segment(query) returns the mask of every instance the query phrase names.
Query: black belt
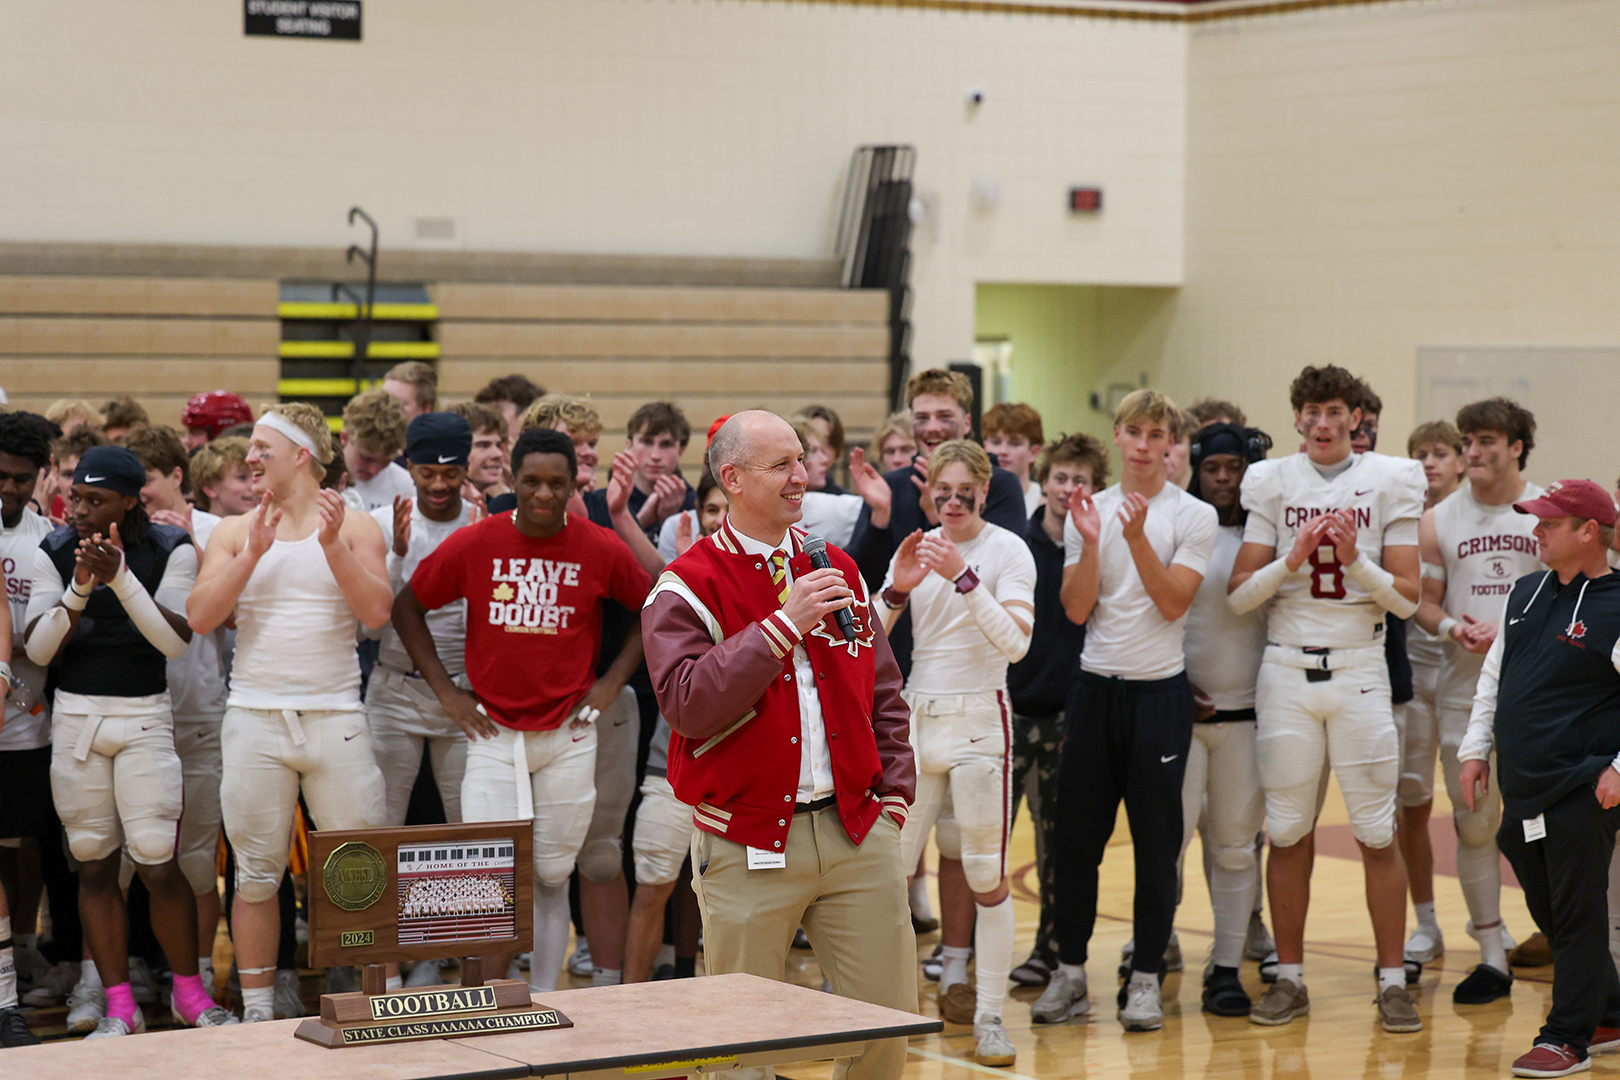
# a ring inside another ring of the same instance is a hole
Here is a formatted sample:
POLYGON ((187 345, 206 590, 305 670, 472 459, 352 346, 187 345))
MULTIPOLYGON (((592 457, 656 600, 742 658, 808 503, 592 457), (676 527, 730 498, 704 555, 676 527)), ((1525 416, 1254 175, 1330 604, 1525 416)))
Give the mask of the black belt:
POLYGON ((1218 711, 1200 723, 1219 723, 1239 721, 1253 721, 1258 718, 1253 707, 1235 710, 1218 711))
POLYGON ((807 803, 796 803, 794 809, 795 814, 812 812, 824 809, 835 805, 837 796, 827 796, 807 803))

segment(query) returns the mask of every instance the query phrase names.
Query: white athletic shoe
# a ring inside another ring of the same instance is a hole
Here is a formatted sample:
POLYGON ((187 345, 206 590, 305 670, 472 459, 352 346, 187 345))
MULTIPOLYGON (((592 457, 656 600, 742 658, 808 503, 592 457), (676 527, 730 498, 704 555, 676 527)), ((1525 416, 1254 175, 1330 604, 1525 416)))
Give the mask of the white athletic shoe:
MULTIPOLYGON (((203 1011, 190 1026, 198 1028, 208 1028, 241 1024, 241 1019, 237 1017, 224 1008, 216 1005, 203 1011)), ((185 1021, 180 1012, 171 1005, 171 1015, 176 1025, 187 1026, 185 1021)))
POLYGON ((578 946, 567 961, 567 969, 570 974, 579 978, 590 978, 593 974, 595 966, 593 962, 588 941, 580 939, 578 946))
POLYGON ((129 980, 134 999, 138 1006, 155 1005, 158 1000, 157 986, 149 967, 144 960, 138 957, 128 957, 129 980))
POLYGON ((1089 1012, 1090 1004, 1087 994, 1087 984, 1083 969, 1078 979, 1073 979, 1060 968, 1053 973, 1045 990, 1031 1007, 1031 1018, 1034 1023, 1060 1023, 1089 1012))
POLYGON ((981 1015, 975 1019, 973 1027, 976 1041, 975 1060, 980 1065, 998 1067, 1010 1067, 1016 1063, 1016 1049, 1007 1035, 1000 1016, 981 1015))
POLYGON ((1133 977, 1127 988, 1126 1004, 1117 1014, 1126 1031, 1148 1031, 1161 1029, 1163 1022, 1163 1015, 1160 989, 1156 977, 1148 980, 1139 980, 1133 977))
POLYGON ((32 986, 36 984, 53 970, 53 966, 37 948, 33 946, 16 944, 13 950, 13 959, 15 972, 20 983, 32 986))
POLYGON ((76 985, 81 975, 81 968, 79 964, 68 962, 58 964, 36 982, 33 988, 21 996, 21 1004, 29 1006, 53 1006, 61 1004, 76 985))
POLYGON ((274 1015, 271 1009, 260 1006, 245 1008, 241 1021, 245 1024, 269 1022, 275 1019, 274 1015))
POLYGON ((79 981, 73 988, 67 998, 68 1011, 65 1024, 70 1032, 88 1032, 94 1030, 106 1014, 106 1000, 104 988, 79 981))
POLYGON ((360 986, 353 967, 347 965, 328 967, 325 980, 325 993, 332 994, 359 992, 360 986))
POLYGON ((275 975, 273 1005, 274 1016, 285 1018, 297 1018, 306 1014, 302 999, 301 983, 298 972, 293 969, 278 969, 275 975))
POLYGON ((441 972, 443 961, 438 959, 417 961, 404 983, 405 987, 416 988, 437 986, 441 981, 441 972))
POLYGON ((523 970, 528 966, 530 954, 514 954, 509 964, 506 976, 507 979, 517 981, 527 981, 523 970))
POLYGON ((86 1040, 114 1037, 144 1033, 146 1029, 143 1013, 137 1005, 133 1025, 116 1018, 104 1016, 89 1034, 85 1036, 86 1040))
POLYGON ((1444 954, 1445 949, 1442 932, 1436 927, 1432 928, 1420 924, 1413 929, 1403 949, 1403 959, 1410 962, 1429 963, 1444 954))
POLYGON ((1267 928, 1260 912, 1252 912, 1246 932, 1243 957, 1246 961, 1262 961, 1275 950, 1275 941, 1267 928))
MULTIPOLYGON (((1172 930, 1163 955, 1166 972, 1176 972, 1184 969, 1184 959, 1177 934, 1172 930)), ((1119 976, 1123 979, 1130 978, 1133 968, 1135 941, 1131 938, 1121 949, 1121 962, 1119 968, 1119 976)))

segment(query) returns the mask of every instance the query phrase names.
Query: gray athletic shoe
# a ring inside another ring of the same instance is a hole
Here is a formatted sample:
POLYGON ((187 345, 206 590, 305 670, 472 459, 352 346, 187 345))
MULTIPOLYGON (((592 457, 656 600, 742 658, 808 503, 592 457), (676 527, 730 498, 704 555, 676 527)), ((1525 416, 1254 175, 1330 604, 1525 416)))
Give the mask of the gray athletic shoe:
POLYGON ((1133 977, 1127 988, 1126 1004, 1119 1010, 1118 1017, 1126 1031, 1149 1031, 1161 1029, 1163 1022, 1162 1000, 1157 978, 1139 979, 1133 977))
POLYGON ((21 1004, 29 1006, 54 1006, 62 1003, 78 983, 82 970, 78 963, 64 962, 57 965, 37 981, 32 988, 20 996, 21 1004))
MULTIPOLYGON (((1177 934, 1172 930, 1163 955, 1166 973, 1184 970, 1184 959, 1177 934)), ((1135 942, 1133 937, 1121 949, 1121 961, 1118 971, 1120 979, 1129 979, 1133 970, 1135 942)))
POLYGON ((1309 998, 1305 986, 1287 978, 1278 978, 1267 990, 1263 997, 1250 1011, 1249 1018, 1252 1023, 1268 1026, 1279 1026, 1289 1024, 1295 1017, 1307 1015, 1310 1010, 1309 998))
MULTIPOLYGON (((441 981, 441 971, 444 961, 439 959, 421 960, 415 964, 404 982, 405 988, 414 988, 433 987, 439 985, 441 981)), ((569 968, 572 970, 572 961, 569 968)))
POLYGON ((594 965, 588 941, 583 939, 579 939, 579 944, 567 961, 567 969, 570 974, 579 978, 591 978, 594 971, 594 965))
POLYGON ((143 1013, 137 1005, 132 1025, 118 1018, 107 1016, 102 1017, 93 1030, 85 1036, 86 1040, 114 1037, 144 1033, 146 1029, 143 1013))
POLYGON ((1387 987, 1380 992, 1376 1000, 1381 1023, 1385 1030, 1392 1033, 1409 1033, 1422 1031, 1422 1023, 1409 993, 1404 986, 1387 987))
POLYGON ((1061 1023, 1089 1012, 1090 1004, 1087 994, 1087 983, 1083 969, 1078 979, 1072 978, 1060 968, 1053 973, 1045 990, 1031 1007, 1031 1018, 1034 1023, 1061 1023))
POLYGON ((1442 932, 1437 928, 1429 928, 1419 924, 1410 934, 1403 949, 1403 961, 1425 964, 1430 963, 1445 953, 1445 947, 1442 932))
MULTIPOLYGON (((241 1019, 231 1013, 225 1008, 218 1006, 214 1006, 203 1011, 190 1026, 198 1028, 207 1028, 237 1025, 241 1023, 241 1019)), ((177 1009, 171 1008, 171 1014, 176 1024, 185 1025, 185 1021, 177 1009)))
POLYGON ((976 1041, 974 1059, 980 1065, 996 1067, 1010 1067, 1016 1063, 1016 1050, 1006 1033, 1000 1016, 979 1016, 974 1023, 974 1034, 976 1041))
POLYGON ((260 1006, 245 1008, 241 1022, 247 1024, 269 1022, 275 1019, 271 1009, 260 1006))
POLYGON ((157 985, 149 967, 143 959, 138 957, 128 957, 129 982, 134 999, 138 1005, 155 1005, 158 1000, 157 985))
POLYGON ((1251 913, 1246 933, 1243 956, 1247 961, 1262 961, 1276 948, 1274 939, 1268 930, 1260 912, 1256 911, 1251 913))

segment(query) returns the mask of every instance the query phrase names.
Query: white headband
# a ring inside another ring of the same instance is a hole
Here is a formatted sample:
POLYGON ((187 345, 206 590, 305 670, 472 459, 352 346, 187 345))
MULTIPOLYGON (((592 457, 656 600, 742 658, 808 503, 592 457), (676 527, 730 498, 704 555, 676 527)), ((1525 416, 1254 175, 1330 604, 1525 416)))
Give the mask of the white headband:
POLYGON ((315 442, 309 434, 278 413, 266 412, 257 420, 255 424, 266 426, 280 433, 296 445, 305 449, 318 460, 319 455, 315 442))

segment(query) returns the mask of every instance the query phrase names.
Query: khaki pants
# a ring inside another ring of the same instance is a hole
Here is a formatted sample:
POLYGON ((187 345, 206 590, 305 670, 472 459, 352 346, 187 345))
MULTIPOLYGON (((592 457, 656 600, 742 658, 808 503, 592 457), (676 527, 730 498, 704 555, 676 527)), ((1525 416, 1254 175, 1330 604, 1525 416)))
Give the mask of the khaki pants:
MULTIPOLYGON (((909 1012, 917 1011, 916 953, 899 844, 900 828, 884 813, 859 847, 851 842, 834 807, 794 816, 786 842, 786 868, 748 871, 745 846, 703 831, 693 832, 693 885, 703 915, 706 970, 712 974, 744 972, 780 981, 784 978, 786 958, 797 927, 802 924, 833 991, 841 996, 909 1012)), ((906 1040, 895 1038, 871 1042, 863 1055, 835 1065, 834 1080, 897 1080, 906 1062, 906 1040)))

